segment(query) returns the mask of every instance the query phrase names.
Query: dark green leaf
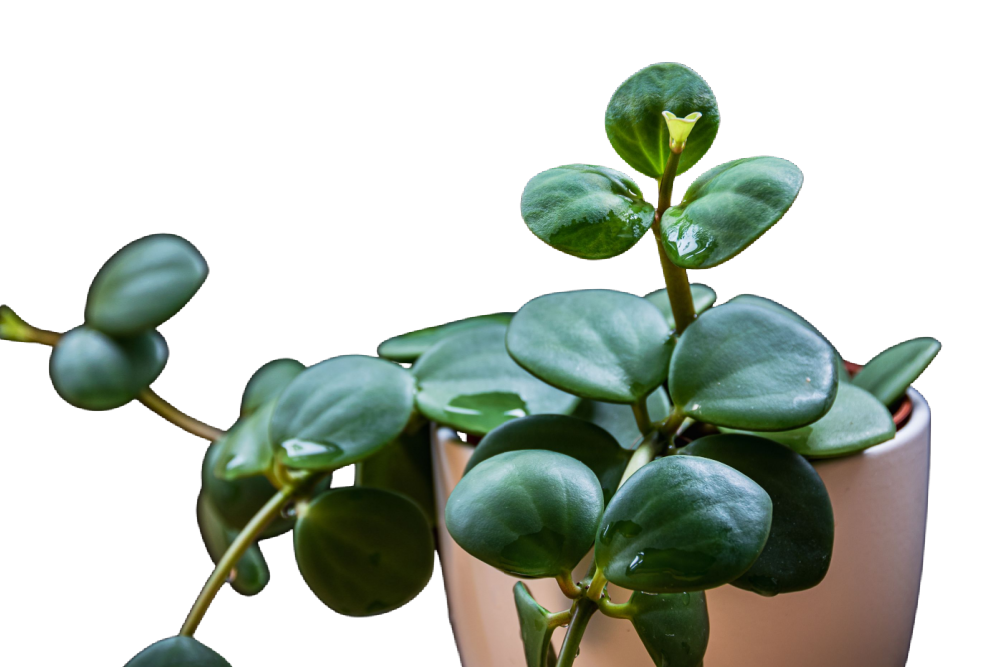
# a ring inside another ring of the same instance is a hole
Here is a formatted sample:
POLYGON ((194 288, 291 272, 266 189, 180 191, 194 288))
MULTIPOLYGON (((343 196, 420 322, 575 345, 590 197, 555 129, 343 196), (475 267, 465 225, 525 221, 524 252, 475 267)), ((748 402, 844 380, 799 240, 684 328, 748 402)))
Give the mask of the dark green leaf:
POLYGON ((90 410, 108 410, 127 404, 158 377, 168 359, 168 347, 162 336, 157 331, 148 331, 129 338, 116 339, 86 326, 80 326, 62 336, 52 352, 49 368, 51 379, 56 390, 63 399, 77 407, 90 410))
POLYGON ((630 596, 629 605, 633 609, 631 621, 655 665, 667 667, 701 667, 708 646, 709 634, 709 619, 705 594, 701 592, 670 594, 653 594, 636 591, 630 596))
POLYGON ((767 596, 803 590, 816 586, 823 580, 829 567, 834 543, 834 518, 832 506, 824 484, 812 466, 800 455, 785 447, 770 440, 747 435, 725 434, 701 438, 682 450, 683 454, 703 457, 724 463, 746 475, 763 488, 771 498, 773 511, 771 530, 764 550, 747 572, 731 583, 735 586, 767 596))
POLYGON ((783 313, 749 303, 728 303, 709 310, 696 320, 679 339, 671 361, 669 385, 671 398, 688 415, 700 421, 727 427, 761 431, 784 430, 810 424, 824 415, 832 406, 838 387, 835 352, 822 336, 794 322, 783 313))
POLYGON ((219 452, 214 475, 219 478, 232 481, 241 478, 263 475, 273 467, 273 451, 268 432, 269 424, 277 399, 275 398, 236 422, 218 442, 219 452))
POLYGON ((514 587, 514 597, 520 625, 521 636, 527 663, 527 667, 548 667, 555 662, 555 652, 551 642, 554 627, 550 625, 551 613, 536 602, 523 582, 517 582, 514 587))
POLYGON ((532 578, 551 577, 570 572, 589 550, 603 510, 603 495, 600 483, 590 468, 574 458, 551 451, 528 450, 507 452, 493 457, 472 469, 456 486, 447 504, 445 519, 448 530, 457 543, 472 555, 488 564, 515 575, 532 578))
POLYGON ((513 318, 507 332, 507 347, 512 357, 528 371, 554 386, 585 398, 616 403, 634 403, 648 395, 666 380, 671 350, 669 326, 659 309, 647 300, 630 294, 608 290, 582 290, 541 296, 525 304, 513 318))
POLYGON ((434 540, 424 512, 414 503, 401 495, 378 489, 358 487, 342 487, 330 491, 316 498, 298 518, 294 534, 295 553, 300 572, 314 594, 325 604, 336 612, 350 616, 370 616, 391 611, 404 605, 421 592, 430 579, 434 565, 434 540))
POLYGON ((609 581, 627 589, 659 593, 680 593, 709 589, 731 582, 747 571, 763 550, 771 524, 771 502, 766 492, 748 477, 726 465, 710 460, 687 456, 670 456, 649 463, 638 470, 613 497, 604 514, 595 548, 596 563, 609 581))
POLYGON ((175 636, 158 642, 148 647, 129 661, 124 667, 231 667, 228 662, 212 650, 191 637, 185 636, 175 636))
MULTIPOLYGON (((629 405, 609 403, 589 400, 582 400, 573 416, 586 420, 601 427, 615 437, 620 446, 626 449, 633 449, 642 436, 640 432, 632 409, 629 405)), ((661 386, 653 392, 646 400, 648 410, 652 421, 660 421, 669 415, 672 408, 666 393, 661 386)))
MULTIPOLYGON (((716 294, 711 288, 705 285, 696 283, 690 286, 695 311, 698 315, 713 306, 716 300, 716 294)), ((672 331, 676 329, 676 325, 667 289, 660 289, 645 295, 645 299, 649 300, 659 309, 666 319, 669 327, 672 331)))
POLYGON ((120 250, 107 261, 97 274, 88 293, 85 318, 87 325, 114 336, 130 336, 157 327, 177 313, 196 293, 207 277, 208 267, 199 251, 186 240, 172 234, 155 234, 132 242, 120 250))
POLYGON ((436 523, 435 498, 433 486, 430 427, 428 422, 413 434, 405 433, 373 455, 355 465, 355 485, 378 488, 399 493, 414 501, 425 513, 432 526, 436 523))
MULTIPOLYGON (((218 563, 239 534, 239 531, 228 527, 218 514, 207 493, 203 490, 199 495, 197 503, 197 519, 203 542, 214 564, 218 563)), ((241 595, 252 596, 262 591, 269 582, 270 575, 268 567, 259 546, 254 544, 242 556, 230 576, 229 583, 241 595)))
POLYGON ((681 203, 668 209, 661 218, 661 234, 664 247, 672 261, 679 266, 690 269, 709 268, 727 261, 745 249, 780 219, 793 203, 801 187, 803 179, 801 171, 789 161, 772 157, 756 157, 735 160, 716 167, 698 177, 688 189, 681 203))
POLYGON ((903 396, 909 386, 928 366, 941 348, 941 344, 933 338, 917 338, 894 346, 882 352, 866 364, 853 379, 854 384, 872 394, 886 406, 891 406, 903 396))
POLYGON ((508 324, 514 313, 504 312, 477 316, 415 331, 397 336, 389 339, 380 344, 377 352, 379 357, 402 363, 414 362, 425 352, 441 340, 455 333, 489 324, 508 324))
POLYGON ((305 370, 305 366, 296 360, 288 359, 278 359, 266 363, 255 372, 246 386, 241 400, 241 417, 247 417, 259 408, 275 399, 292 380, 305 370))
POLYGON ((690 68, 677 63, 660 63, 646 67, 630 77, 615 92, 606 110, 605 125, 607 135, 616 152, 634 169, 652 178, 659 179, 663 174, 670 151, 668 129, 662 112, 669 111, 682 118, 694 112, 702 113, 687 140, 685 149, 681 154, 677 174, 683 173, 696 163, 710 148, 718 131, 720 116, 714 94, 706 82, 690 68))
MULTIPOLYGON (((224 439, 211 444, 206 451, 201 470, 202 488, 209 498, 219 517, 226 526, 234 530, 241 530, 276 493, 275 487, 262 475, 240 478, 230 481, 218 477, 215 473, 220 468, 220 457, 223 453, 224 439)), ((293 528, 293 521, 278 517, 266 530, 262 537, 264 539, 282 534, 293 528)), ((329 476, 325 481, 325 487, 329 488, 329 476)))
POLYGON ((604 259, 622 254, 637 243, 653 223, 654 207, 645 201, 637 184, 628 176, 615 170, 593 165, 573 164, 550 169, 535 176, 527 184, 521 198, 521 215, 528 227, 537 237, 558 250, 583 259, 604 259))

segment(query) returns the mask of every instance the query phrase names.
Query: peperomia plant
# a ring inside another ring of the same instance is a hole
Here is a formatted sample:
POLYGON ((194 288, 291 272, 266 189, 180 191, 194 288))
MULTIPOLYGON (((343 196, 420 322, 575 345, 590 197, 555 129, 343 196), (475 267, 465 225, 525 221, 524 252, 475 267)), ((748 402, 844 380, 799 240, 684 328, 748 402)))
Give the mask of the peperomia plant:
POLYGON ((699 666, 709 641, 705 590, 730 584, 768 597, 820 585, 830 565, 835 521, 825 486, 809 460, 851 455, 895 436, 893 413, 941 346, 931 338, 916 339, 886 350, 851 378, 840 355, 817 330, 791 310, 759 296, 741 295, 717 307, 712 289, 688 281, 687 271, 714 267, 738 255, 782 217, 797 197, 803 177, 793 163, 773 157, 746 158, 714 167, 694 180, 679 204, 672 205, 673 181, 709 151, 721 119, 712 90, 695 72, 679 64, 657 64, 632 75, 615 93, 606 111, 606 135, 628 166, 657 181, 657 204, 648 203, 631 177, 610 168, 576 164, 551 169, 529 180, 521 199, 522 216, 534 235, 565 253, 591 260, 627 252, 652 227, 667 287, 642 297, 605 289, 542 295, 513 312, 480 316, 395 337, 379 345, 378 357, 341 356, 309 366, 284 358, 267 363, 249 379, 234 425, 225 432, 184 414, 149 389, 168 361, 167 343, 155 329, 181 309, 206 281, 208 264, 190 243, 168 233, 141 238, 119 251, 99 271, 88 294, 83 325, 63 334, 37 329, 0 306, 0 339, 53 346, 49 373, 58 394, 77 408, 106 411, 136 400, 179 427, 208 441, 196 516, 214 568, 177 635, 150 646, 127 663, 132 667, 218 667, 229 663, 192 637, 217 592, 227 583, 243 596, 259 593, 270 579, 258 542, 292 530, 299 572, 318 598, 337 613, 355 616, 379 615, 404 605, 426 586, 433 568, 435 510, 430 459, 432 421, 481 439, 444 511, 446 529, 469 554, 518 578, 554 578, 568 599, 566 610, 546 611, 520 582, 513 593, 528 667, 572 666, 594 613, 631 621, 656 665, 699 666), (332 471, 354 465, 355 485, 330 489, 332 471), (634 592, 626 602, 613 602, 606 590, 609 582, 634 592), (558 655, 550 639, 560 625, 568 628, 558 655))

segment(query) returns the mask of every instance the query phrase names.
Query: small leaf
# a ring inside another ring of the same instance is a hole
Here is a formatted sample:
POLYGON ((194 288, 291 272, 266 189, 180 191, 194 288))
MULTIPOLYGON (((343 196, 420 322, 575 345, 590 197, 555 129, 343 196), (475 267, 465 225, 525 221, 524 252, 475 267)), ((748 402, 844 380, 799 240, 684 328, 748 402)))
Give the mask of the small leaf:
POLYGON ((629 452, 621 448, 612 435, 598 426, 574 417, 561 415, 533 415, 508 422, 491 431, 475 448, 465 470, 466 476, 475 467, 490 458, 510 451, 533 450, 545 450, 567 455, 581 462, 591 469, 597 477, 602 488, 604 501, 608 501, 617 488, 630 456, 629 452))
POLYGON ((600 483, 591 469, 576 459, 551 451, 528 450, 507 452, 493 457, 473 468, 456 486, 446 506, 445 524, 457 543, 473 556, 508 573, 529 578, 552 577, 571 571, 589 550, 603 510, 603 495, 600 483))
POLYGON ((654 222, 654 207, 645 201, 637 184, 625 174, 608 168, 593 165, 573 164, 550 169, 535 176, 527 184, 521 198, 521 215, 530 230, 540 239, 558 250, 583 259, 604 259, 622 254, 638 242, 654 222))
POLYGON ((258 476, 267 473, 273 466, 273 451, 268 432, 269 424, 277 399, 275 398, 236 422, 218 442, 219 452, 214 475, 219 478, 230 481, 246 477, 258 476))
POLYGON ((905 394, 906 390, 928 366, 940 350, 941 344, 933 338, 917 338, 894 346, 882 352, 866 364, 853 379, 854 384, 872 394, 886 406, 892 406, 905 394))
POLYGON ((63 399, 77 407, 90 410, 105 410, 117 408, 128 403, 157 378, 165 366, 169 354, 166 342, 157 331, 148 331, 129 338, 116 339, 86 326, 80 326, 62 336, 53 350, 49 366, 50 377, 56 390, 63 399))
POLYGON ((270 422, 270 440, 277 448, 277 459, 288 467, 313 470, 332 470, 354 463, 374 454, 401 434, 413 410, 414 382, 410 373, 392 362, 364 356, 343 356, 327 360, 309 368, 297 376, 285 389, 279 398, 270 422))
POLYGON ((430 424, 426 423, 413 434, 403 433, 392 442, 373 455, 355 465, 355 485, 381 489, 398 493, 412 500, 423 510, 432 526, 436 524, 435 498, 433 480, 430 429, 430 424))
POLYGON ((772 157, 755 157, 732 161, 716 167, 698 177, 688 189, 681 203, 668 209, 661 218, 661 235, 664 247, 671 260, 678 266, 689 269, 708 268, 719 265, 737 255, 777 222, 792 205, 801 187, 803 179, 801 171, 789 161, 772 157))
POLYGON ((631 621, 655 665, 673 667, 701 667, 708 646, 709 636, 709 619, 705 594, 701 592, 670 594, 653 594, 637 591, 632 594, 628 604, 633 609, 631 621))
POLYGON ((569 414, 578 406, 579 399, 556 389, 537 379, 519 366, 510 356, 505 345, 506 326, 496 323, 453 334, 436 344, 422 356, 411 369, 417 381, 417 407, 429 419, 467 433, 482 434, 507 421, 530 414, 569 414))
MULTIPOLYGON (((201 478, 203 491, 209 498, 219 517, 228 528, 240 531, 276 493, 275 487, 262 475, 239 478, 231 481, 220 478, 214 473, 220 468, 220 460, 225 442, 225 437, 211 444, 206 451, 202 465, 201 478)), ((266 530, 262 539, 270 538, 291 530, 294 524, 291 520, 278 517, 266 530)), ((324 482, 329 488, 329 476, 324 482)))
MULTIPOLYGON (((712 307, 716 300, 716 294, 711 288, 705 285, 696 283, 690 286, 696 314, 700 314, 712 307)), ((667 289, 660 289, 645 295, 645 299, 649 300, 659 309, 666 319, 671 332, 676 329, 676 325, 667 289)))
POLYGON ((709 310, 696 320, 679 339, 671 361, 669 386, 672 399, 688 415, 700 421, 733 428, 762 431, 787 430, 815 422, 832 407, 838 385, 835 351, 821 336, 773 309, 746 303, 728 303, 709 310))
POLYGON ((551 613, 536 602, 523 582, 517 582, 514 587, 514 596, 520 627, 521 636, 527 663, 527 667, 549 667, 550 662, 554 663, 555 653, 550 639, 555 628, 550 625, 551 613))
MULTIPOLYGON (((632 409, 629 405, 583 400, 578 407, 573 416, 595 424, 610 433, 622 448, 631 450, 642 437, 632 409)), ((655 422, 664 419, 670 414, 671 406, 664 388, 660 387, 647 397, 646 402, 651 420, 655 422)))
POLYGON ((305 366, 296 360, 288 359, 278 359, 266 363, 255 372, 246 386, 241 400, 241 417, 247 417, 262 406, 270 402, 277 397, 292 380, 305 370, 305 366))
POLYGON ((764 550, 747 572, 732 582, 734 586, 768 596, 809 589, 819 584, 826 575, 831 561, 834 539, 834 513, 825 485, 813 467, 800 455, 781 445, 766 439, 747 435, 724 434, 702 438, 681 450, 683 454, 708 458, 725 464, 746 475, 766 491, 772 502, 773 513, 770 534, 764 550))
POLYGON ((404 605, 418 595, 430 580, 434 565, 434 540, 425 515, 416 504, 401 495, 379 489, 356 487, 340 487, 317 497, 298 518, 294 533, 295 554, 300 572, 313 593, 325 604, 338 613, 350 616, 370 616, 391 611, 404 605))
POLYGON ((175 636, 155 643, 145 649, 129 661, 124 667, 231 667, 228 662, 212 650, 191 637, 185 636, 175 636))
MULTIPOLYGON (((199 495, 197 503, 197 518, 202 539, 213 563, 218 563, 239 534, 239 530, 230 529, 219 516, 208 495, 204 490, 199 495)), ((254 544, 242 556, 234 569, 235 578, 231 576, 229 583, 241 595, 252 596, 262 591, 268 583, 270 578, 269 569, 258 545, 254 544)))
POLYGON ((763 550, 770 529, 772 508, 768 494, 748 477, 728 466, 711 460, 687 456, 668 456, 643 466, 619 490, 608 505, 601 522, 595 549, 595 561, 609 581, 628 589, 659 593, 679 593, 703 590, 729 583, 747 571, 763 550))
POLYGON ((671 355, 670 329, 660 310, 647 300, 630 294, 608 290, 582 290, 541 296, 525 304, 514 317, 507 331, 507 347, 511 355, 521 366, 548 383, 584 398, 617 403, 634 403, 648 395, 666 380, 671 355))
POLYGON ((157 327, 177 313, 196 293, 207 277, 208 267, 199 251, 186 240, 172 234, 155 234, 132 242, 120 250, 105 263, 96 276, 89 290, 86 307, 86 324, 112 336, 130 336, 157 327))
POLYGON ((662 178, 670 150, 670 138, 663 112, 669 111, 681 118, 698 111, 703 115, 695 125, 680 156, 677 174, 683 173, 701 159, 711 146, 718 131, 720 116, 715 96, 706 82, 690 68, 677 63, 660 63, 646 67, 630 77, 615 92, 606 110, 605 125, 607 136, 619 156, 634 169, 654 179, 662 178))
POLYGON ((379 345, 377 353, 379 357, 402 363, 409 363, 414 362, 425 352, 441 340, 455 333, 489 324, 508 324, 514 313, 502 312, 473 317, 415 331, 390 338, 379 345))

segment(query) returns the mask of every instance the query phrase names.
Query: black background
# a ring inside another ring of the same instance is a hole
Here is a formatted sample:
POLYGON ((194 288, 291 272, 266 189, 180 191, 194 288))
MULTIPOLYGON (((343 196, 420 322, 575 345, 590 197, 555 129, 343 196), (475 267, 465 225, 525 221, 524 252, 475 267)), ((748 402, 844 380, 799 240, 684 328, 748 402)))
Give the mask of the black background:
MULTIPOLYGON (((64 331, 80 322, 87 285, 101 262, 125 242, 153 231, 172 231, 193 240, 212 264, 209 283, 183 313, 161 328, 171 345, 171 362, 155 389, 170 401, 215 425, 231 424, 245 380, 264 360, 291 355, 308 363, 347 352, 373 353, 377 342, 395 333, 480 312, 513 310, 537 293, 604 286, 643 294, 663 285, 651 237, 617 260, 589 263, 561 255, 531 237, 520 220, 517 201, 525 181, 543 169, 575 161, 602 164, 632 173, 649 200, 655 201, 656 183, 628 170, 604 137, 602 118, 607 101, 621 80, 647 63, 668 59, 686 62, 707 79, 719 98, 722 122, 717 143, 698 166, 678 179, 677 194, 710 165, 750 155, 776 155, 795 161, 805 172, 805 188, 788 216, 748 251, 723 267, 690 275, 716 288, 721 301, 743 291, 764 294, 794 307, 824 331, 847 358, 863 362, 890 344, 922 334, 941 337, 947 350, 918 384, 939 417, 950 340, 929 301, 941 277, 926 259, 928 242, 912 228, 930 193, 918 173, 927 161, 925 122, 914 100, 933 71, 901 67, 895 58, 861 50, 837 60, 739 51, 710 59, 685 48, 591 59, 582 52, 546 57, 493 52, 470 63, 457 48, 438 56, 401 52, 386 66, 299 50, 189 49, 179 42, 162 51, 134 56, 99 44, 49 60, 45 54, 11 81, 6 208, 0 240, 0 298, 37 326, 64 331)), ((46 348, 0 345, 7 476, 24 491, 8 518, 19 528, 23 547, 7 544, 31 586, 22 603, 26 619, 68 626, 109 665, 120 665, 144 645, 176 631, 211 567, 194 526, 194 503, 204 443, 174 429, 135 404, 106 415, 77 412, 61 402, 48 385, 46 348)), ((457 665, 439 575, 421 598, 392 615, 368 620, 340 619, 309 595, 295 568, 288 536, 263 543, 274 577, 262 596, 247 601, 223 589, 197 636, 239 665, 265 664, 282 656, 333 661, 360 648, 374 666, 412 654, 433 665, 457 665)), ((931 645, 929 599, 939 595, 932 524, 912 664, 931 645)))

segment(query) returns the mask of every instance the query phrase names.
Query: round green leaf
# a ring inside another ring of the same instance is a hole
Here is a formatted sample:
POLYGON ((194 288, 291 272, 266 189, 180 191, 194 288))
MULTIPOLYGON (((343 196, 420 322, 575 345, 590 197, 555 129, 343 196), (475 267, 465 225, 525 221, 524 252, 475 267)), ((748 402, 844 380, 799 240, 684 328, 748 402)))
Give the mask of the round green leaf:
MULTIPOLYGON (((614 437, 622 448, 632 450, 643 436, 637 425, 633 410, 629 405, 587 400, 583 400, 572 415, 576 417, 600 426, 614 437)), ((671 412, 671 406, 665 390, 660 386, 645 400, 652 422, 664 420, 671 412)))
POLYGON ((414 433, 403 433, 391 443, 381 449, 375 454, 355 464, 355 485, 382 489, 395 492, 405 496, 416 503, 425 513, 432 527, 436 522, 435 499, 432 466, 430 424, 427 423, 414 433))
POLYGON ((508 324, 514 313, 503 312, 473 317, 415 331, 397 336, 389 339, 380 344, 377 351, 379 357, 402 363, 409 363, 414 362, 425 352, 441 340, 455 333, 489 324, 508 324))
MULTIPOLYGON (((197 519, 202 539, 213 563, 217 564, 237 537, 240 531, 229 528, 219 516, 208 495, 204 490, 199 495, 197 503, 197 519)), ((230 585, 241 595, 252 596, 262 591, 268 583, 270 576, 269 569, 258 546, 254 544, 245 553, 238 562, 229 580, 230 585)))
POLYGON ((134 335, 158 326, 176 314, 196 293, 207 277, 208 267, 203 257, 195 247, 182 238, 169 234, 155 234, 132 242, 120 250, 107 261, 95 277, 88 293, 85 316, 88 325, 110 335, 119 336, 134 335))
POLYGON ((927 367, 935 357, 942 346, 936 339, 924 337, 915 339, 901 343, 882 352, 866 364, 853 379, 854 384, 872 394, 886 406, 891 406, 903 396, 909 386, 927 367))
MULTIPOLYGON (((224 452, 224 438, 213 443, 207 448, 202 465, 201 477, 203 490, 210 500, 217 514, 226 526, 237 531, 242 529, 276 493, 275 487, 262 475, 238 478, 231 481, 223 479, 215 474, 220 467, 220 457, 224 452)), ((294 524, 291 520, 280 517, 271 523, 263 535, 262 539, 270 538, 291 530, 294 524)), ((325 487, 329 488, 329 476, 325 480, 325 487)), ((317 488, 324 486, 321 481, 317 488)))
POLYGON ((763 550, 771 524, 771 502, 766 492, 748 477, 728 466, 711 460, 687 456, 669 456, 645 465, 629 478, 608 504, 602 520, 595 549, 596 563, 609 581, 625 588, 657 593, 680 593, 709 589, 731 582, 747 571, 763 550))
MULTIPOLYGON (((696 314, 700 314, 713 306, 716 300, 716 293, 708 286, 696 283, 690 286, 694 306, 696 314)), ((676 325, 667 289, 660 289, 645 295, 645 299, 649 300, 659 309, 666 319, 669 327, 672 331, 676 329, 676 325)))
POLYGON ((709 634, 709 619, 705 594, 700 592, 673 594, 653 594, 637 591, 632 594, 628 604, 632 609, 631 621, 655 665, 673 667, 701 667, 708 646, 709 634))
POLYGON ((158 642, 148 647, 129 661, 124 667, 231 667, 228 662, 212 650, 191 637, 185 636, 175 636, 158 642))
POLYGON ((289 467, 314 470, 332 470, 354 463, 374 454, 401 434, 413 412, 414 382, 410 373, 392 362, 364 356, 343 356, 327 360, 309 368, 296 377, 281 394, 271 419, 270 428, 271 441, 277 448, 278 460, 289 467))
POLYGON ((669 134, 663 112, 669 111, 682 118, 694 112, 700 112, 702 116, 695 125, 680 156, 677 174, 683 173, 696 163, 710 148, 718 131, 720 116, 715 96, 706 82, 690 68, 677 63, 659 63, 644 68, 627 79, 615 92, 606 110, 605 127, 609 141, 622 159, 639 172, 656 179, 662 177, 670 151, 669 134))
POLYGON ((585 398, 616 403, 635 403, 649 394, 666 381, 671 352, 670 329, 660 310, 647 300, 630 294, 608 290, 583 290, 541 296, 525 304, 514 317, 507 331, 507 347, 512 357, 524 368, 551 385, 585 398))
POLYGON ((546 450, 567 455, 583 463, 593 471, 602 487, 604 502, 608 501, 616 490, 631 454, 619 446, 613 436, 599 426, 575 417, 560 415, 533 415, 508 422, 491 431, 475 448, 465 470, 466 475, 475 467, 490 458, 506 452, 526 450, 546 450))
POLYGON ((535 176, 527 184, 521 198, 521 215, 528 227, 537 237, 558 250, 583 259, 604 259, 622 254, 636 244, 652 225, 655 211, 653 206, 645 201, 637 184, 625 174, 608 168, 593 165, 573 164, 550 169, 535 176))
POLYGON ((62 336, 53 350, 49 366, 50 377, 56 390, 63 399, 77 407, 90 410, 108 410, 127 404, 158 377, 167 362, 168 348, 165 339, 156 331, 148 331, 128 338, 116 339, 87 326, 80 326, 62 336))
POLYGON ((569 414, 577 407, 579 399, 556 389, 535 378, 511 359, 504 342, 507 326, 500 324, 491 324, 452 335, 436 344, 422 356, 411 369, 417 381, 417 407, 429 419, 467 433, 482 434, 507 421, 530 414, 569 414))
POLYGON ((214 475, 219 478, 230 481, 242 478, 262 475, 269 471, 273 464, 273 451, 268 432, 269 424, 277 399, 273 399, 236 422, 217 443, 219 450, 214 475))
POLYGON ((259 408, 277 398, 287 385, 305 370, 305 366, 296 360, 284 358, 271 361, 266 363, 255 372, 246 386, 241 400, 241 417, 247 417, 259 408))
POLYGON ((679 266, 688 269, 709 268, 727 261, 742 251, 778 221, 792 205, 802 185, 803 177, 798 167, 786 160, 773 157, 755 157, 736 160, 718 166, 699 176, 688 189, 681 203, 668 209, 661 218, 661 235, 664 247, 671 260, 679 266))
POLYGON ((529 450, 505 452, 481 463, 464 476, 453 491, 446 507, 445 519, 447 528, 457 543, 474 557, 511 574, 528 578, 551 577, 570 572, 589 550, 603 510, 603 494, 600 483, 592 470, 576 459, 551 451, 529 450))
POLYGON ((838 387, 836 356, 832 348, 822 336, 771 309, 745 303, 728 303, 709 310, 688 327, 678 341, 670 365, 669 388, 672 400, 688 415, 700 421, 728 427, 759 431, 785 430, 810 424, 823 416, 832 406, 838 387))
POLYGON ((430 580, 434 561, 434 540, 426 518, 416 504, 400 495, 378 489, 358 487, 341 487, 315 498, 298 518, 294 533, 295 554, 300 572, 313 593, 325 604, 338 613, 350 616, 373 616, 401 607, 419 594, 430 580))
POLYGON ((765 490, 772 501, 772 521, 770 533, 764 550, 748 571, 731 583, 735 586, 767 596, 804 590, 818 585, 826 575, 831 561, 834 539, 834 517, 831 502, 823 482, 812 466, 800 455, 781 445, 766 439, 747 435, 725 434, 701 438, 682 450, 683 454, 708 458, 725 464, 746 475, 765 490))
POLYGON ((546 667, 555 663, 556 655, 551 643, 551 637, 555 628, 550 623, 552 614, 536 602, 523 582, 517 582, 514 587, 515 604, 519 620, 522 642, 525 652, 527 667, 546 667))

